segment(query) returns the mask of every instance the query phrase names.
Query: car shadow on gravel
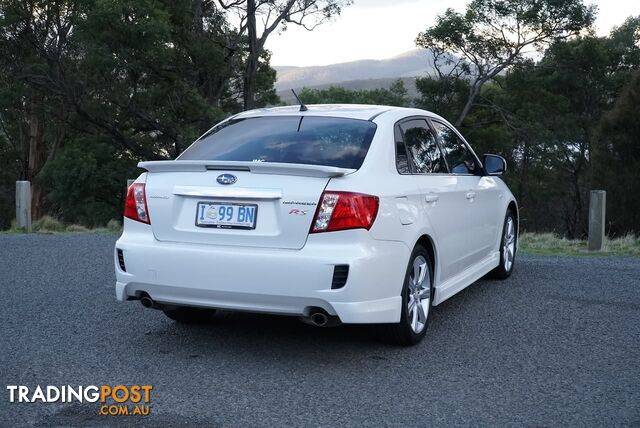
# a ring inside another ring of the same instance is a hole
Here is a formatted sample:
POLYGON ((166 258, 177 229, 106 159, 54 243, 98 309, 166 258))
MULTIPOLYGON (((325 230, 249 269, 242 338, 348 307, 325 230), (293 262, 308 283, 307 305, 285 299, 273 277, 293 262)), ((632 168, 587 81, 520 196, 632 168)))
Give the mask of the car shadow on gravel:
MULTIPOLYGON (((394 348, 400 350, 407 349, 386 342, 381 328, 377 325, 342 325, 335 327, 317 327, 306 324, 294 317, 240 312, 218 311, 210 322, 197 324, 184 324, 173 322, 160 313, 154 311, 153 316, 158 317, 157 322, 146 324, 154 326, 144 331, 139 330, 133 334, 140 336, 141 352, 157 352, 187 359, 206 359, 214 355, 219 356, 223 349, 227 356, 237 353, 254 353, 256 359, 263 355, 269 360, 278 355, 284 358, 296 357, 307 358, 323 349, 331 349, 331 354, 337 355, 363 352, 376 360, 376 350, 388 352, 394 348)), ((465 317, 466 302, 471 301, 486 293, 499 293, 499 286, 509 286, 504 282, 481 280, 436 307, 432 308, 429 329, 425 338, 420 344, 410 349, 421 349, 421 353, 427 350, 437 341, 447 341, 441 321, 465 317)), ((145 311, 145 317, 151 316, 150 311, 145 311)))
POLYGON ((282 345, 294 345, 298 348, 309 346, 330 346, 334 349, 338 349, 343 346, 365 345, 376 340, 375 326, 359 325, 342 325, 334 327, 316 327, 303 323, 295 317, 238 312, 218 311, 210 322, 195 324, 187 324, 177 323, 167 319, 163 320, 162 327, 145 332, 147 336, 158 337, 178 335, 190 342, 208 344, 217 342, 227 345, 241 345, 252 344, 257 348, 261 348, 266 344, 278 342, 282 345))

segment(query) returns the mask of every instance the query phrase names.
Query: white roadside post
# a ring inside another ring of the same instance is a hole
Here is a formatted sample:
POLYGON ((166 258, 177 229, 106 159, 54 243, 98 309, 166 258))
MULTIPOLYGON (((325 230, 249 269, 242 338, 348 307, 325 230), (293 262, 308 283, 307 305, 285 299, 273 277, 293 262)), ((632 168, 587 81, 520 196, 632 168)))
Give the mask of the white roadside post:
POLYGON ((606 200, 606 191, 602 190, 592 190, 590 193, 589 216, 589 222, 588 251, 598 251, 602 250, 605 238, 605 222, 606 200))
POLYGON ((25 229, 30 233, 32 229, 31 214, 31 187, 29 181, 16 181, 16 193, 15 197, 16 203, 16 224, 17 228, 25 229))

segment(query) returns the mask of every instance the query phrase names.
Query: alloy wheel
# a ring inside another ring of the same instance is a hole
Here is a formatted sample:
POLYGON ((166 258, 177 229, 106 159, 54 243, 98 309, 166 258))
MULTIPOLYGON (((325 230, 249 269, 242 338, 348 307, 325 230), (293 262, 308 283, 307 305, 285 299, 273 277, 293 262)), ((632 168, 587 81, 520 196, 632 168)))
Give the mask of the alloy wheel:
POLYGON ((509 272, 512 268, 515 254, 515 225, 513 217, 509 216, 506 223, 505 228, 503 242, 503 250, 502 248, 503 256, 503 264, 505 271, 509 272))
POLYGON ((431 284, 429 268, 427 264, 427 260, 419 254, 414 260, 412 265, 413 267, 409 279, 407 301, 407 318, 414 333, 419 334, 425 327, 429 309, 431 305, 430 299, 431 297, 431 284))

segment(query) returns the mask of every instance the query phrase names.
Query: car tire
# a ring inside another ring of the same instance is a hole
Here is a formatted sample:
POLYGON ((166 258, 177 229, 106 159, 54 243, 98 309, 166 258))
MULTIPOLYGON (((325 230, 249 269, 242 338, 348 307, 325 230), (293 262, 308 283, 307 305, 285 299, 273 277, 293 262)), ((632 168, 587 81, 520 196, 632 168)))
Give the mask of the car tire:
POLYGON ((420 245, 416 245, 411 255, 405 276, 402 291, 401 319, 399 323, 383 326, 385 339, 391 343, 403 346, 411 346, 420 342, 425 335, 432 310, 432 305, 434 293, 433 282, 433 271, 429 255, 426 249, 420 245))
POLYGON ((213 309, 200 308, 188 307, 176 307, 169 309, 163 309, 164 314, 169 318, 179 323, 191 324, 209 322, 217 310, 213 309))
POLYGON ((502 280, 509 278, 514 269, 517 243, 517 221, 515 215, 512 210, 508 210, 505 217, 499 251, 500 251, 500 265, 493 270, 488 274, 492 278, 502 280))

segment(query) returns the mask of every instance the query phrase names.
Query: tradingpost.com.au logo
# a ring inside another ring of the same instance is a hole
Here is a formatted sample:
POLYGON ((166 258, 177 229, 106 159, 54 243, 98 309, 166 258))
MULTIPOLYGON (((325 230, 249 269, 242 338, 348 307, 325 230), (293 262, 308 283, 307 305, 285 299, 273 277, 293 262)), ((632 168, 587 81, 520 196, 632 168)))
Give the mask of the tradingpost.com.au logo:
POLYGON ((111 386, 107 385, 95 386, 96 385, 74 387, 69 385, 57 386, 48 385, 43 387, 38 385, 33 389, 23 385, 7 385, 10 403, 70 403, 74 402, 83 403, 101 403, 97 413, 102 415, 121 416, 145 416, 150 414, 151 407, 150 400, 152 385, 134 385, 130 386, 120 385, 111 386))

